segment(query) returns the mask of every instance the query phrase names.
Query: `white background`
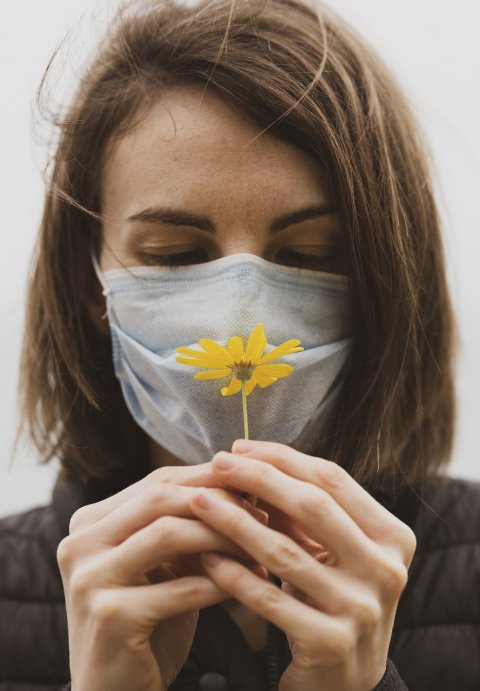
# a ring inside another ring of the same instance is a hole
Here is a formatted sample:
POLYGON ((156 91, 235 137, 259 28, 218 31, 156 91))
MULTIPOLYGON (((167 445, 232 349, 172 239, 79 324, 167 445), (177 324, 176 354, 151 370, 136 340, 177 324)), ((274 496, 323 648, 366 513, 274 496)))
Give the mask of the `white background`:
MULTIPOLYGON (((331 0, 331 5, 352 22, 375 47, 397 74, 427 134, 435 164, 435 182, 443 223, 450 283, 460 329, 462 343, 458 371, 459 420, 455 452, 448 474, 480 480, 476 433, 480 425, 478 395, 480 384, 480 307, 480 213, 479 209, 480 183, 479 89, 480 57, 477 45, 480 26, 480 4, 474 0, 401 0, 331 0)), ((39 141, 43 132, 38 128, 32 133, 34 97, 43 72, 54 49, 69 31, 67 46, 61 53, 66 64, 77 64, 92 42, 94 30, 102 25, 104 14, 116 5, 112 0, 103 0, 100 12, 98 0, 23 0, 19 3, 1 2, 0 7, 0 80, 2 99, 0 111, 0 183, 1 199, 0 232, 1 241, 0 266, 0 516, 48 502, 56 473, 56 464, 39 467, 35 451, 26 445, 19 447, 12 466, 12 446, 17 422, 16 407, 16 384, 22 333, 24 290, 29 260, 41 212, 43 189, 41 172, 44 162, 44 149, 39 141)), ((61 97, 64 87, 60 78, 54 96, 61 97)), ((67 72, 64 82, 73 83, 67 72)))

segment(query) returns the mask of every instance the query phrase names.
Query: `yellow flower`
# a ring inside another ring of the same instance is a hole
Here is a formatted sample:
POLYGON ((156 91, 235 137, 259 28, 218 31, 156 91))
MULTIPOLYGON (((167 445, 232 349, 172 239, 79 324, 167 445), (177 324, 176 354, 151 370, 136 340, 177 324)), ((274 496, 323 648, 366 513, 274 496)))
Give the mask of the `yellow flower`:
POLYGON ((250 335, 245 350, 240 336, 232 336, 229 340, 226 347, 210 339, 200 339, 198 344, 204 351, 183 347, 177 348, 177 362, 195 367, 203 368, 208 371, 196 373, 193 378, 200 380, 217 379, 231 376, 231 380, 228 386, 221 388, 221 395, 228 396, 240 392, 243 386, 245 394, 248 395, 253 391, 257 384, 264 389, 279 379, 288 376, 294 370, 290 364, 271 364, 273 360, 304 349, 299 346, 300 341, 296 339, 288 340, 264 355, 267 340, 264 333, 264 325, 260 322, 250 335))

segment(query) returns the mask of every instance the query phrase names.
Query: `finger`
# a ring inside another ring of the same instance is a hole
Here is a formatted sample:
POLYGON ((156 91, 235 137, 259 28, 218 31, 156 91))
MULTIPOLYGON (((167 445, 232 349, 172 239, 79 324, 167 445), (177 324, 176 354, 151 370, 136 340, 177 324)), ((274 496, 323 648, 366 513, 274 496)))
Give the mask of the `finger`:
MULTIPOLYGON (((148 526, 130 536, 120 545, 104 553, 101 568, 106 571, 115 582, 124 583, 130 583, 139 576, 152 571, 157 565, 173 560, 182 555, 189 555, 212 549, 224 552, 247 562, 253 562, 251 555, 223 534, 217 532, 200 521, 169 516, 163 516, 148 526)), ((251 521, 258 523, 252 516, 251 521)))
POLYGON ((313 555, 319 555, 321 552, 328 556, 328 551, 320 544, 309 536, 304 527, 292 518, 275 507, 268 505, 268 524, 272 529, 287 535, 290 537, 306 551, 313 555))
MULTIPOLYGON (((174 562, 168 562, 161 567, 166 566, 173 576, 178 578, 193 575, 205 575, 205 570, 201 558, 201 553, 178 557, 174 562)), ((269 573, 266 567, 262 566, 251 561, 245 561, 241 560, 244 565, 263 579, 269 579, 269 573)), ((158 578, 155 573, 155 569, 147 574, 152 583, 170 579, 162 577, 158 578)))
MULTIPOLYGON (((239 508, 223 501, 209 490, 200 491, 191 506, 201 519, 216 530, 225 534, 249 553, 254 561, 267 567, 268 571, 291 583, 312 599, 325 613, 347 613, 352 602, 352 575, 345 576, 337 569, 320 562, 305 551, 289 537, 260 524, 239 508)), ((358 586, 356 592, 368 593, 358 586)))
POLYGON ((223 592, 227 592, 234 598, 282 630, 300 646, 304 643, 315 641, 316 663, 331 662, 331 657, 345 647, 346 639, 351 640, 351 635, 344 621, 323 612, 313 609, 269 582, 260 579, 232 559, 216 553, 214 557, 219 559, 214 563, 208 563, 209 554, 202 557, 202 561, 209 576, 223 592))
POLYGON ((252 450, 245 452, 241 452, 243 440, 236 440, 231 448, 236 453, 241 453, 242 458, 256 458, 273 466, 284 473, 292 477, 312 484, 329 493, 343 510, 348 513, 358 526, 374 541, 383 542, 386 530, 397 531, 406 527, 401 521, 377 501, 340 466, 334 462, 301 453, 283 444, 271 442, 247 441, 252 450))
POLYGON ((95 602, 96 609, 106 612, 118 631, 137 629, 140 634, 145 632, 149 633, 162 620, 215 604, 230 599, 230 595, 219 588, 208 576, 189 576, 184 578, 176 579, 161 583, 129 587, 112 588, 102 590, 95 602))
POLYGON ((211 462, 192 466, 166 466, 158 468, 140 480, 117 493, 101 501, 86 505, 77 510, 71 518, 69 530, 70 534, 93 524, 135 497, 142 496, 152 490, 155 492, 155 488, 159 485, 178 485, 194 487, 213 487, 222 488, 221 482, 218 477, 213 476, 211 468, 211 462))
POLYGON ((307 529, 308 533, 325 548, 334 555, 340 565, 355 565, 369 563, 376 560, 380 548, 372 541, 327 491, 308 482, 291 477, 270 464, 251 458, 246 463, 244 458, 223 452, 216 455, 212 463, 214 470, 232 485, 240 489, 250 491, 254 488, 259 497, 290 515, 307 529), (234 462, 230 468, 222 467, 222 460, 234 462))
MULTIPOLYGON (((150 524, 161 516, 166 515, 196 518, 189 506, 189 501, 196 492, 198 488, 187 488, 159 483, 149 485, 141 495, 137 495, 126 501, 87 528, 88 537, 102 545, 109 546, 115 546, 120 544, 133 534, 150 524)), ((246 503, 241 497, 230 492, 219 490, 228 501, 236 502, 250 512, 260 521, 267 523, 268 517, 266 513, 246 503)))

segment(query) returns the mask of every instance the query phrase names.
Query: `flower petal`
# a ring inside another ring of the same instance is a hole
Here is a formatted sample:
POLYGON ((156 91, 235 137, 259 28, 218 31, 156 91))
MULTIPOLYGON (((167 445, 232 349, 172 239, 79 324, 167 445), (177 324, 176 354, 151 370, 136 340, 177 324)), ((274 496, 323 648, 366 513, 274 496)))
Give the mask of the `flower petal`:
POLYGON ((247 344, 245 351, 245 361, 255 363, 262 354, 267 343, 267 340, 264 333, 264 327, 263 323, 259 323, 255 328, 250 335, 247 344))
POLYGON ((233 359, 235 363, 239 363, 242 359, 244 353, 243 350, 243 342, 240 336, 234 336, 229 339, 227 346, 227 349, 233 359))
POLYGON ((195 350, 191 348, 185 347, 177 347, 176 350, 177 353, 186 355, 194 357, 202 356, 206 356, 204 352, 199 350, 195 350))
POLYGON ((298 339, 290 339, 281 344, 265 355, 258 361, 258 365, 263 365, 270 361, 291 353, 303 351, 305 349, 302 347, 297 347, 300 342, 298 339))
POLYGON ((217 358, 225 364, 232 364, 233 360, 232 356, 225 347, 215 341, 211 339, 204 338, 199 340, 199 345, 210 355, 217 358))
POLYGON ((266 374, 262 373, 260 369, 257 369, 255 374, 256 380, 260 387, 264 388, 277 381, 277 379, 266 374))
POLYGON ((207 362, 218 361, 218 358, 210 354, 203 351, 190 349, 191 348, 182 348, 178 347, 175 351, 181 355, 185 355, 194 360, 203 361, 207 362))
POLYGON ((224 369, 220 370, 213 370, 209 371, 201 372, 194 374, 193 378, 197 380, 201 380, 218 379, 227 376, 231 375, 231 369, 224 369))
POLYGON ((257 384, 257 380, 256 379, 255 374, 253 374, 246 384, 246 395, 248 396, 253 391, 257 384))
POLYGON ((291 365, 287 364, 273 364, 269 365, 260 365, 256 367, 255 374, 257 375, 261 373, 261 375, 265 375, 276 379, 285 377, 291 374, 294 369, 291 365))
POLYGON ((175 361, 180 363, 195 367, 204 368, 220 369, 224 369, 224 363, 219 363, 218 359, 212 358, 196 359, 177 356, 175 361))
POLYGON ((222 396, 229 396, 239 392, 241 389, 241 384, 240 380, 239 380, 234 377, 233 377, 228 387, 222 387, 221 392, 222 396))

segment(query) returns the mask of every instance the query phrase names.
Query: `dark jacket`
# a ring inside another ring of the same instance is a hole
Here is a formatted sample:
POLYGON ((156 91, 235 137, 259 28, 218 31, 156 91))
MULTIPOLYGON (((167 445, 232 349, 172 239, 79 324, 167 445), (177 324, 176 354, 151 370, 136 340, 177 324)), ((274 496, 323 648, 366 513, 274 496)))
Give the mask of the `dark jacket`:
MULTIPOLYGON (((422 501, 418 493, 405 488, 394 496, 371 492, 389 510, 415 530, 418 543, 407 586, 399 602, 386 673, 375 691, 480 691, 480 483, 450 478, 447 483, 433 481, 424 489, 422 501)), ((97 485, 83 488, 57 480, 50 506, 38 508, 0 520, 0 691, 53 691, 68 687, 69 678, 67 625, 62 584, 56 558, 57 543, 67 534, 70 517, 77 508, 107 496, 109 491, 97 485)), ((201 610, 193 645, 188 660, 169 691, 267 691, 277 688, 280 675, 290 661, 289 647, 282 631, 269 624, 266 659, 251 652, 241 632, 223 608, 217 605, 201 610)))

